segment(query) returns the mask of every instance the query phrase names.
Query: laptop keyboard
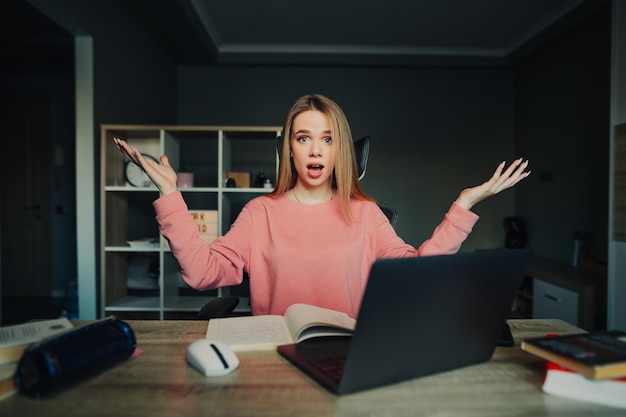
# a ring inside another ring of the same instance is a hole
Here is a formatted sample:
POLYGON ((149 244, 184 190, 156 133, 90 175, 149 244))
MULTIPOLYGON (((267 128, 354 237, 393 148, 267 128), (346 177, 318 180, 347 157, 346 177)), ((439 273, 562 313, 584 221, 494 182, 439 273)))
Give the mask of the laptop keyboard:
POLYGON ((321 358, 310 359, 308 362, 311 366, 320 372, 325 375, 334 382, 339 383, 341 379, 346 361, 346 355, 332 355, 321 358))

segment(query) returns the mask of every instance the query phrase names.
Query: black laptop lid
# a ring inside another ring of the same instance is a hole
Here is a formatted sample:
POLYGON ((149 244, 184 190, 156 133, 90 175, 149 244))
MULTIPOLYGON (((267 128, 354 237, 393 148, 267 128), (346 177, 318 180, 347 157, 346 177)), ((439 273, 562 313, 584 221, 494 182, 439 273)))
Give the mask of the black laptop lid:
POLYGON ((504 323, 510 313, 514 298, 519 288, 531 256, 528 250, 494 250, 441 256, 380 260, 373 264, 350 346, 344 371, 338 392, 345 393, 374 387, 482 362, 488 360, 493 353, 504 323))

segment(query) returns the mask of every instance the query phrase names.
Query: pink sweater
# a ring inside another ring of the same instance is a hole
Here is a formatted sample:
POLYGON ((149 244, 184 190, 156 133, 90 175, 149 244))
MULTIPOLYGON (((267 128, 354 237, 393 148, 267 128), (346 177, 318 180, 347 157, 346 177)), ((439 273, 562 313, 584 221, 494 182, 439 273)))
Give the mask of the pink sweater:
POLYGON ((197 226, 189 215, 180 191, 157 199, 153 204, 161 233, 169 241, 172 252, 179 263, 183 279, 193 288, 203 290, 240 284, 245 270, 250 277, 251 306, 253 314, 284 314, 286 308, 293 303, 306 303, 345 312, 352 317, 357 316, 371 265, 378 258, 404 257, 456 253, 478 219, 478 215, 455 204, 450 209, 431 237, 417 249, 403 241, 397 234, 378 206, 374 202, 353 200, 351 208, 354 219, 350 226, 346 223, 340 211, 339 199, 316 205, 301 205, 284 196, 277 198, 262 196, 251 200, 243 209, 227 233, 217 239, 209 246, 197 236, 197 226))

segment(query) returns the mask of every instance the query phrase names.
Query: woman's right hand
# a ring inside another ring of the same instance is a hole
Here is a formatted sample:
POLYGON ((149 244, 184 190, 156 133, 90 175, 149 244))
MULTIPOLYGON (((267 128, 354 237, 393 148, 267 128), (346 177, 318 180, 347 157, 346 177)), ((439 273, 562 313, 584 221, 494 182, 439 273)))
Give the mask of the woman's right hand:
POLYGON ((124 139, 114 138, 115 144, 125 157, 130 161, 141 167, 159 190, 162 196, 177 191, 177 177, 176 173, 169 163, 168 157, 165 155, 160 156, 161 165, 150 159, 144 158, 138 149, 129 145, 124 139))

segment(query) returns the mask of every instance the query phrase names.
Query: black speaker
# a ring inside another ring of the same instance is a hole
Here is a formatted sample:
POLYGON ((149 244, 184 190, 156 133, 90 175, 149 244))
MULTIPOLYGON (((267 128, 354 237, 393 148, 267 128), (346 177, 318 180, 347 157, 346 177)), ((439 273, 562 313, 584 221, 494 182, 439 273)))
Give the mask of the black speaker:
POLYGON ((514 216, 509 217, 505 217, 503 222, 506 233, 505 238, 505 248, 515 249, 524 248, 527 246, 527 235, 526 228, 524 220, 520 217, 514 216))
POLYGON ((67 333, 32 344, 25 350, 20 360, 15 377, 15 382, 20 392, 30 396, 41 396, 74 385, 96 374, 104 371, 128 359, 135 352, 136 342, 134 333, 128 324, 115 318, 109 318, 80 327, 67 333))

